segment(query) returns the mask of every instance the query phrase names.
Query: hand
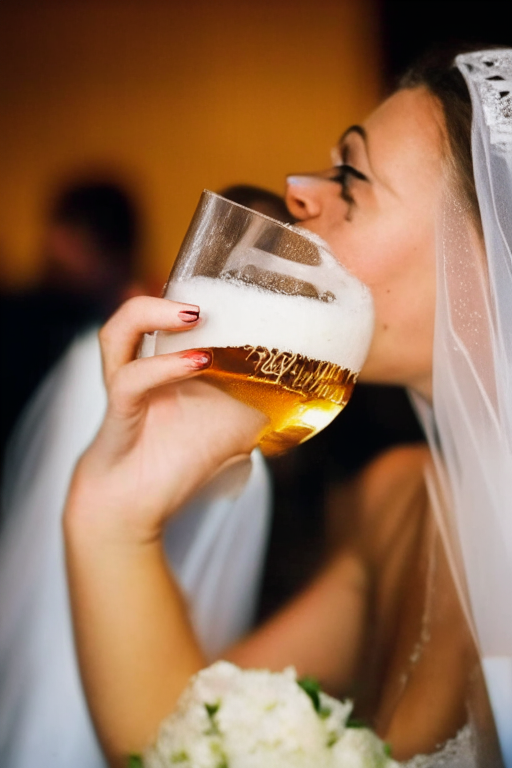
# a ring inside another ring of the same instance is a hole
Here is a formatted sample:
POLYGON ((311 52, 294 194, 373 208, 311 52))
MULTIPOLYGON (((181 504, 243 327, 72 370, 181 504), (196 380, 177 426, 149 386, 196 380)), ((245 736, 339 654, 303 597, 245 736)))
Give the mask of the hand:
POLYGON ((209 350, 193 350, 141 359, 135 359, 142 333, 158 329, 185 333, 200 322, 198 307, 147 297, 137 297, 125 303, 100 332, 104 377, 108 395, 107 413, 98 434, 77 465, 70 491, 67 513, 89 528, 100 528, 111 537, 143 542, 159 537, 164 521, 229 461, 250 453, 267 421, 263 415, 197 378, 200 373, 212 363, 209 350))

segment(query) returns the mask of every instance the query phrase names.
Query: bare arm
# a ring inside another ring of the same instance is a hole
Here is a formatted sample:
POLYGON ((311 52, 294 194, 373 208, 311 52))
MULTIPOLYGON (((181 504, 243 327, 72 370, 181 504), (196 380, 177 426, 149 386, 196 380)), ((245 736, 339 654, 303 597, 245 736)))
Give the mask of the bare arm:
POLYGON ((189 677, 206 664, 189 623, 185 606, 178 587, 169 573, 163 552, 158 541, 131 547, 117 546, 113 543, 103 544, 96 535, 79 530, 79 526, 68 525, 68 570, 78 654, 85 691, 95 726, 106 753, 114 765, 125 765, 123 758, 133 752, 139 752, 154 738, 159 722, 171 712, 189 677))
POLYGON ((65 514, 65 528, 72 609, 80 667, 90 710, 106 753, 113 764, 122 764, 128 752, 141 750, 155 734, 159 722, 171 709, 189 677, 205 663, 190 626, 182 597, 166 565, 161 546, 161 531, 166 518, 228 461, 251 451, 265 422, 265 417, 197 379, 188 380, 202 370, 204 360, 179 353, 141 360, 134 359, 142 331, 157 329, 186 330, 178 312, 184 307, 162 299, 137 298, 124 305, 100 334, 109 405, 106 418, 95 440, 81 458, 74 473, 65 514))
POLYGON ((278 671, 291 664, 295 666, 299 676, 313 676, 321 682, 323 688, 333 694, 342 695, 352 685, 360 661, 367 619, 369 583, 369 575, 360 557, 349 551, 343 550, 331 561, 305 590, 255 632, 225 653, 225 658, 243 667, 263 667, 278 671))
MULTIPOLYGON (((115 757, 138 751, 150 742, 160 721, 171 712, 189 677, 207 665, 189 623, 185 604, 168 568, 160 544, 155 541, 128 551, 125 546, 109 545, 98 554, 98 540, 74 526, 68 535, 70 559, 69 575, 75 608, 75 625, 79 643, 80 662, 88 697, 97 729, 107 754, 115 757)), ((323 688, 335 694, 343 693, 351 686, 360 660, 366 622, 368 579, 359 559, 349 554, 342 554, 332 561, 304 592, 258 630, 226 652, 223 657, 243 667, 266 668, 279 671, 292 663, 300 676, 311 675, 322 683, 323 688)))
POLYGON ((264 666, 277 670, 294 663, 300 675, 311 675, 320 680, 325 690, 342 696, 352 685, 364 662, 366 644, 374 631, 375 614, 370 614, 370 604, 375 598, 375 576, 382 571, 384 563, 394 562, 393 558, 401 555, 396 545, 397 531, 402 533, 411 522, 411 502, 419 486, 423 488, 423 467, 429 454, 427 448, 421 446, 396 448, 378 457, 352 479, 331 489, 327 504, 328 541, 327 564, 311 585, 266 624, 226 654, 227 658, 243 666, 264 666))

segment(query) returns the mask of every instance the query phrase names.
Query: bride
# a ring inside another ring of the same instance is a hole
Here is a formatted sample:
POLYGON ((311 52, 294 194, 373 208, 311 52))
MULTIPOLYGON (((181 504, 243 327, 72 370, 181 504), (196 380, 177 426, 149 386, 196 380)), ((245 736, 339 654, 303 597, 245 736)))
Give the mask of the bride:
MULTIPOLYGON (((471 726, 474 766, 501 766, 496 731, 506 767, 512 766, 512 580, 511 451, 512 321, 511 200, 512 146, 512 50, 496 50, 459 54, 454 64, 432 59, 407 75, 400 88, 361 125, 349 127, 340 140, 333 170, 288 178, 287 204, 301 225, 325 239, 341 262, 372 289, 377 326, 361 380, 408 386, 424 422, 431 447, 394 450, 375 461, 339 493, 339 536, 320 574, 290 605, 222 656, 240 665, 280 670, 289 664, 319 679, 328 692, 354 697, 358 711, 391 745, 398 760, 432 752, 471 726)), ((100 333, 109 407, 97 437, 78 463, 70 489, 65 517, 69 579, 77 646, 85 690, 98 734, 112 765, 123 764, 124 755, 141 750, 154 736, 159 723, 172 709, 190 676, 207 664, 188 618, 186 604, 163 555, 162 534, 165 521, 222 467, 251 452, 265 417, 201 381, 200 373, 211 363, 208 349, 135 360, 142 333, 157 329, 184 331, 197 307, 147 297, 130 300, 107 324, 100 333)))

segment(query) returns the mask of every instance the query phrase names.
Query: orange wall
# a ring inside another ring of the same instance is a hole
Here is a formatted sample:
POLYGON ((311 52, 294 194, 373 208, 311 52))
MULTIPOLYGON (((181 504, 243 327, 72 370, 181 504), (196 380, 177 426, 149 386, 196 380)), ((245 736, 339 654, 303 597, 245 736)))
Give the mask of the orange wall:
POLYGON ((345 125, 361 119, 374 105, 380 93, 378 34, 375 0, 190 0, 4 0, 0 9, 0 91, 2 102, 0 118, 0 247, 3 281, 23 284, 36 272, 42 213, 49 194, 62 177, 80 169, 112 168, 136 190, 146 215, 150 236, 146 244, 144 273, 163 281, 176 253, 201 190, 237 182, 256 183, 282 192, 285 172, 327 166, 330 148, 345 125))

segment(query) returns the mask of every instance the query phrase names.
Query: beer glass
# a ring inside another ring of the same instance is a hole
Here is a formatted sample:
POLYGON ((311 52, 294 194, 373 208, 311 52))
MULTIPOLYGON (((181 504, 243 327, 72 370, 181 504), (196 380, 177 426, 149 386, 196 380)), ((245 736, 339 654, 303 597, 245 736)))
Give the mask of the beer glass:
POLYGON ((368 350, 373 330, 373 306, 369 290, 339 264, 323 241, 299 227, 284 224, 204 190, 164 290, 166 299, 200 305, 201 321, 198 327, 184 333, 157 332, 144 338, 142 356, 208 347, 212 355, 212 365, 200 374, 203 379, 266 415, 269 423, 261 436, 260 447, 266 455, 277 454, 308 439, 328 424, 347 403, 368 350))

